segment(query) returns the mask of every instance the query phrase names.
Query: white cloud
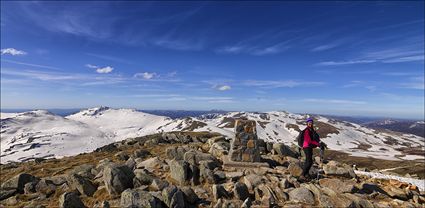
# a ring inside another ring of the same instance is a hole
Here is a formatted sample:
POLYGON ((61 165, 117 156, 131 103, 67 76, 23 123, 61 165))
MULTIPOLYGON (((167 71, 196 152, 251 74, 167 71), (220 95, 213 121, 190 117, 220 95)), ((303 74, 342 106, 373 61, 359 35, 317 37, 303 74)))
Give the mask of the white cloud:
POLYGON ((231 89, 231 86, 227 85, 218 85, 214 87, 216 89, 220 91, 226 91, 231 89))
POLYGON ((144 73, 137 73, 133 76, 136 78, 142 78, 148 80, 152 79, 158 76, 156 73, 142 72, 144 73))
POLYGON ((6 49, 1 49, 1 53, 2 55, 9 54, 14 56, 19 55, 24 55, 28 54, 24 51, 22 51, 12 48, 4 48, 6 49))
POLYGON ((95 69, 100 68, 98 66, 90 64, 86 64, 85 66, 92 69, 95 69))
POLYGON ((103 73, 101 74, 105 73, 109 73, 113 71, 113 68, 109 66, 108 66, 101 68, 97 68, 96 71, 98 73, 103 73))
POLYGON ((96 69, 96 72, 102 74, 106 74, 111 72, 115 69, 113 67, 109 66, 104 67, 100 67, 95 65, 90 64, 86 64, 85 66, 91 69, 96 69))
POLYGON ((225 85, 223 86, 222 86, 218 88, 220 91, 224 91, 232 89, 231 88, 231 86, 225 85))

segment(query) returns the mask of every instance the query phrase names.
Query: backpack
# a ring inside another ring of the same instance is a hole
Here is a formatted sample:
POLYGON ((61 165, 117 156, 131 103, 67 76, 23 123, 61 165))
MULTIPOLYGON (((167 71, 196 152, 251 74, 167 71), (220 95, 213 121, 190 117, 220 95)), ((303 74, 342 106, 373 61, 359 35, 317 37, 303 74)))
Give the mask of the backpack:
POLYGON ((298 146, 302 148, 303 147, 304 139, 304 134, 305 130, 306 129, 302 130, 299 134, 296 139, 298 144, 298 146))

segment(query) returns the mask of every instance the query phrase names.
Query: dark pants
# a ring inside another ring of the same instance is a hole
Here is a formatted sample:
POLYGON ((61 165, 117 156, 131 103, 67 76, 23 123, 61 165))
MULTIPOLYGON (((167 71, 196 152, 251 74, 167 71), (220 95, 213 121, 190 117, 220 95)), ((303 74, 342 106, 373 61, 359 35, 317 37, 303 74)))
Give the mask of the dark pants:
POLYGON ((303 176, 307 176, 311 167, 313 163, 313 148, 311 147, 307 147, 309 148, 304 148, 303 150, 305 154, 305 158, 306 157, 304 165, 302 174, 303 176))

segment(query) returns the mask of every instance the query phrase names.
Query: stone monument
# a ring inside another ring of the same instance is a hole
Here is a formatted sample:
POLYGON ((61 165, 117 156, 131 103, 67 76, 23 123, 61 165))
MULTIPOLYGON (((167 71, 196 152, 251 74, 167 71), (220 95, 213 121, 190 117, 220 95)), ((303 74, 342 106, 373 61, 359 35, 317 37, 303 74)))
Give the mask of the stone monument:
POLYGON ((235 122, 235 136, 231 143, 230 158, 231 161, 240 162, 260 162, 261 160, 259 142, 257 135, 256 128, 256 122, 253 120, 247 120, 237 119, 235 122))

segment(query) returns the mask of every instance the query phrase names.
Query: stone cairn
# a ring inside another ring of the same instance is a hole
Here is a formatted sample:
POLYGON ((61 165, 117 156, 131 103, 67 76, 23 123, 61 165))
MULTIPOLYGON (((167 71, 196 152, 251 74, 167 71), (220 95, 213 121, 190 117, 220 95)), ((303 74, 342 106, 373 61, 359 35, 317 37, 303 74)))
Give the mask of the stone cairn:
POLYGON ((231 161, 240 162, 260 162, 261 160, 259 145, 256 129, 256 122, 253 120, 241 120, 239 119, 235 121, 235 136, 231 143, 231 147, 230 156, 231 161))

